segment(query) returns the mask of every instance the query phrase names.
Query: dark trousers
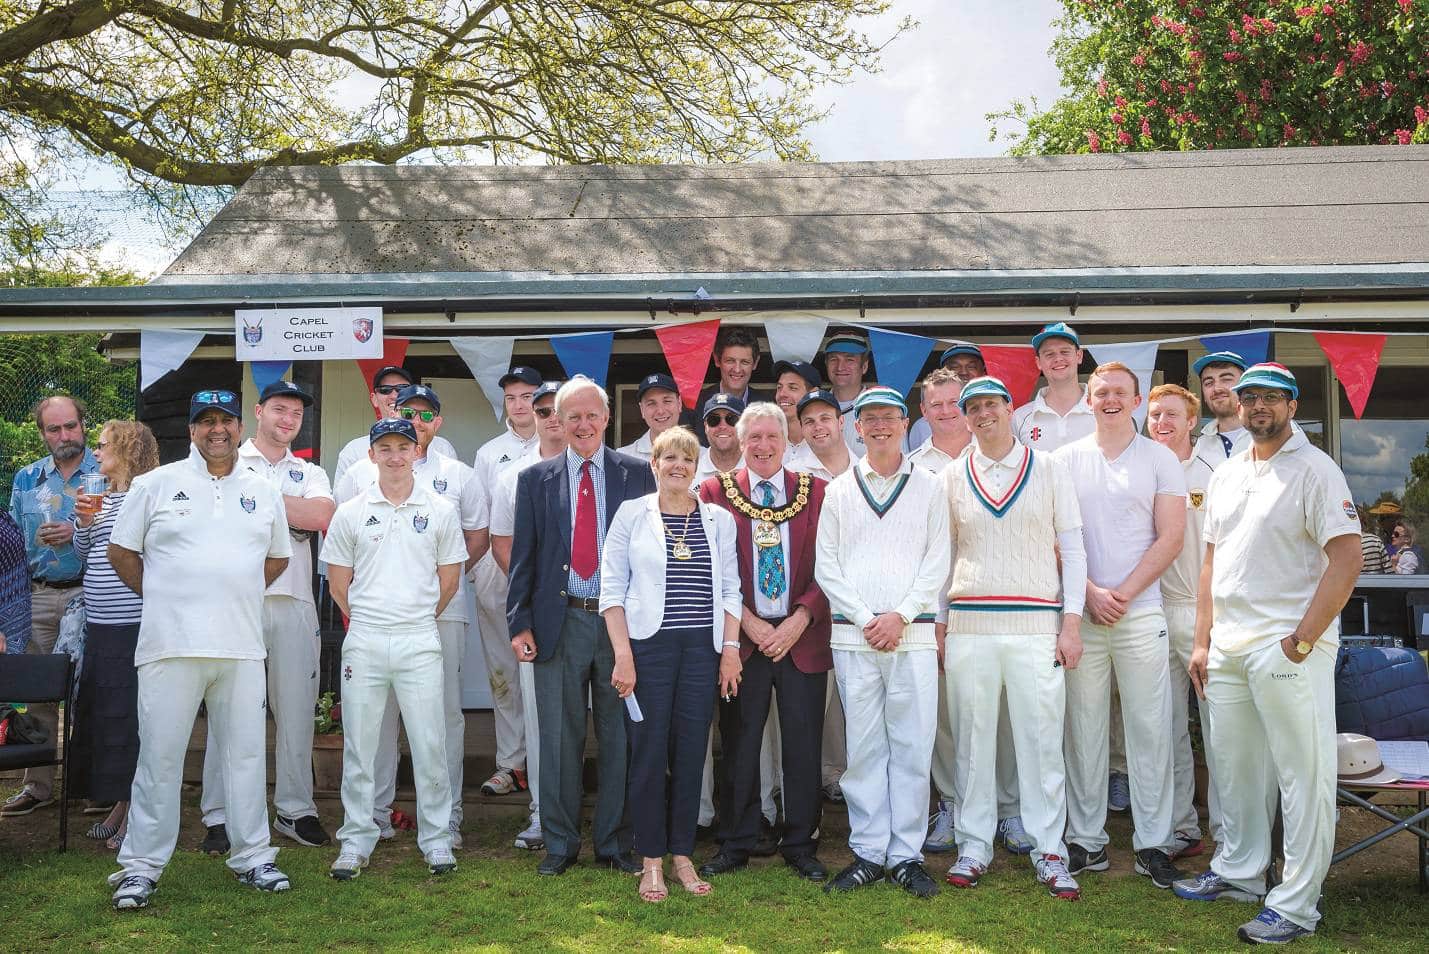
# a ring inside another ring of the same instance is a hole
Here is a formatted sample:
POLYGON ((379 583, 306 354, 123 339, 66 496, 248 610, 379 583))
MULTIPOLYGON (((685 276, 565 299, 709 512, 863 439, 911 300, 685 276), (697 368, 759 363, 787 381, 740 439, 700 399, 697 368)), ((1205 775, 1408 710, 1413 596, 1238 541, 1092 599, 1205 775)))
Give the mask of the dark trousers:
POLYGON ((586 703, 588 690, 597 743, 598 786, 593 824, 593 840, 596 857, 609 857, 629 850, 629 828, 624 819, 627 746, 622 701, 611 685, 613 654, 603 619, 596 613, 567 608, 557 648, 548 660, 534 663, 533 671, 540 737, 539 799, 542 825, 548 852, 558 855, 579 855, 583 789, 582 773, 586 740, 586 703))
POLYGON ((705 752, 717 689, 719 655, 714 652, 710 628, 661 630, 649 638, 631 641, 636 673, 636 695, 644 720, 625 724, 630 748, 627 805, 633 823, 635 852, 643 857, 663 857, 666 853, 689 856, 694 848, 705 752))
POLYGON ((747 855, 757 842, 761 817, 759 799, 759 762, 764 728, 771 702, 771 692, 776 693, 781 733, 783 826, 780 848, 786 858, 813 853, 817 848, 815 836, 821 817, 821 749, 827 673, 808 674, 799 671, 788 654, 776 664, 756 650, 744 663, 739 693, 733 700, 720 703, 720 732, 724 748, 720 806, 722 850, 735 855, 747 855))

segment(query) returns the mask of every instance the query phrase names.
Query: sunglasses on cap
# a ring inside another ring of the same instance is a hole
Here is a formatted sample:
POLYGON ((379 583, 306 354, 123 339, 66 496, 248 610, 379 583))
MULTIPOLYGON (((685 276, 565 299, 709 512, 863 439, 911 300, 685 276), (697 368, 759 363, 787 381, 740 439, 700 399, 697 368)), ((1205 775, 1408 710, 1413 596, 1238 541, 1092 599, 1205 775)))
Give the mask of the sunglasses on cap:
POLYGON ((227 390, 204 390, 193 395, 192 404, 216 404, 220 403, 229 404, 234 402, 238 399, 234 392, 227 390))
POLYGON ((553 406, 548 406, 546 407, 538 407, 533 409, 536 416, 542 419, 548 418, 555 414, 556 410, 553 406))
POLYGON ((436 411, 430 410, 421 410, 409 407, 403 407, 399 409, 400 416, 405 420, 419 419, 425 423, 430 423, 438 416, 436 411))
POLYGON ((705 418, 705 424, 712 426, 722 426, 720 425, 735 426, 739 416, 728 412, 717 412, 712 413, 705 418))

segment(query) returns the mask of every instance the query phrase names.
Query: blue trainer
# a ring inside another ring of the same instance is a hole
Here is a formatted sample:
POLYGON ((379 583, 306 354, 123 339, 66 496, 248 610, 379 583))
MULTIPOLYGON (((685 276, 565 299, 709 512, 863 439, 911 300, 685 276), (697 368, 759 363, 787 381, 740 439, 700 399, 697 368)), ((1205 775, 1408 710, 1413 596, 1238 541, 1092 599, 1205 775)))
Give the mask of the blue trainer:
POLYGON ((1129 779, 1127 775, 1120 773, 1114 772, 1109 775, 1107 809, 1114 812, 1126 812, 1130 806, 1130 798, 1129 779))
POLYGON ((1262 896, 1238 888, 1210 869, 1195 878, 1176 880, 1172 886, 1173 892, 1179 898, 1196 901, 1212 901, 1223 900, 1259 903, 1263 900, 1262 896))
POLYGON ((1261 944, 1285 944, 1302 937, 1312 936, 1314 932, 1304 928, 1281 916, 1271 908, 1263 908, 1256 918, 1239 927, 1238 936, 1243 942, 1261 944))

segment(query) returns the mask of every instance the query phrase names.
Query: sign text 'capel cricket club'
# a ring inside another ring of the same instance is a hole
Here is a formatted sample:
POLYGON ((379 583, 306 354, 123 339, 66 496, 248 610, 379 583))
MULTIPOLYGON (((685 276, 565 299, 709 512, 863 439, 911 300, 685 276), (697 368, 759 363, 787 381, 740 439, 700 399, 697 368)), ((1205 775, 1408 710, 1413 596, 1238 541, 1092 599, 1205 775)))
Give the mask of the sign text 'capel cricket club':
POLYGON ((239 309, 235 311, 235 354, 238 361, 366 359, 382 357, 383 313, 380 307, 341 307, 337 308, 267 308, 239 309))

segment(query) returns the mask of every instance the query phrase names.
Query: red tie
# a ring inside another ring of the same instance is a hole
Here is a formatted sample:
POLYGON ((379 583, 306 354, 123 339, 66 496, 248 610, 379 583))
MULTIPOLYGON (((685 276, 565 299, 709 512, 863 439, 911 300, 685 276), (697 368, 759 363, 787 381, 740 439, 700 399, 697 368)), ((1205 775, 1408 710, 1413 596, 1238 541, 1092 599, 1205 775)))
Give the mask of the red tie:
POLYGON ((597 515, 594 482, 590 472, 591 463, 587 459, 582 464, 572 546, 572 568, 581 579, 590 579, 598 568, 598 551, 596 525, 597 515))

